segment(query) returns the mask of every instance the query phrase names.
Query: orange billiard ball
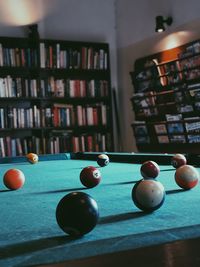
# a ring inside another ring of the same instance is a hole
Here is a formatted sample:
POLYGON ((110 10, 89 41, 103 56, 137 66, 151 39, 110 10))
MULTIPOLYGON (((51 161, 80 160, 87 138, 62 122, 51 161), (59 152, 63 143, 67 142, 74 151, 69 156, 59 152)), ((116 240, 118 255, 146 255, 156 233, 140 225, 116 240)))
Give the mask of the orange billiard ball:
POLYGON ((17 169, 8 169, 4 175, 3 180, 4 184, 7 188, 11 190, 15 190, 19 189, 24 186, 25 180, 25 176, 23 172, 21 170, 17 169))
POLYGON ((37 163, 39 159, 37 154, 33 153, 30 153, 26 155, 28 161, 33 164, 37 163))
POLYGON ((176 168, 175 177, 175 181, 179 187, 184 188, 182 189, 188 190, 193 188, 198 184, 200 177, 200 175, 198 171, 195 167, 185 164, 187 165, 183 165, 177 169, 176 168))

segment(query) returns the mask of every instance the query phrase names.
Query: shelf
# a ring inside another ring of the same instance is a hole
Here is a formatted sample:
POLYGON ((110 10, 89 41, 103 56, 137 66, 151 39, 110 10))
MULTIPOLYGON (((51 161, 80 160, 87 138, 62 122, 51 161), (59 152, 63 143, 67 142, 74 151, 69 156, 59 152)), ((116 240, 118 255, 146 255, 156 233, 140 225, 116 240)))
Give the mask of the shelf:
POLYGON ((135 116, 136 122, 132 124, 133 131, 139 151, 144 152, 178 152, 196 151, 196 147, 200 142, 200 67, 200 39, 173 49, 171 49, 136 60, 135 65, 135 70, 130 73, 134 89, 134 95, 130 98, 135 116), (154 66, 149 67, 145 64, 150 62, 154 62, 154 66), (187 67, 183 69, 183 64, 187 67))
POLYGON ((113 151, 112 103, 111 94, 111 87, 109 53, 109 45, 105 43, 42 39, 33 40, 26 38, 0 37, 0 153, 0 157, 21 155, 30 152, 34 152, 39 154, 48 153, 56 153, 70 151, 76 152, 81 151, 113 151))

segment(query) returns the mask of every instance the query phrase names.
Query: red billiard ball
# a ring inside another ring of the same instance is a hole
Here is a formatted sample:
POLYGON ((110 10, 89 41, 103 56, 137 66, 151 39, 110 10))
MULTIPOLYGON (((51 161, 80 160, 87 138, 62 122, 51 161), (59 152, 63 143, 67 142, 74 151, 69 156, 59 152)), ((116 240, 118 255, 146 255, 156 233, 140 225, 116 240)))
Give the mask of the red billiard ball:
POLYGON ((99 156, 98 154, 97 161, 97 162, 100 167, 104 167, 108 165, 109 163, 109 157, 105 154, 100 154, 99 156))
POLYGON ((71 236, 78 237, 88 233, 93 230, 96 225, 98 221, 99 216, 99 212, 97 203, 94 198, 87 194, 83 192, 71 192, 63 197, 59 202, 56 209, 56 219, 58 224, 63 231, 71 236))
POLYGON ((23 172, 21 170, 17 169, 10 169, 4 174, 3 179, 4 184, 8 189, 15 190, 19 189, 24 186, 25 180, 25 176, 23 172))
POLYGON ((160 169, 157 163, 153 161, 147 161, 145 162, 141 165, 140 172, 142 176, 144 179, 155 178, 159 175, 160 171, 160 169))
POLYGON ((83 185, 88 188, 91 188, 96 186, 100 183, 101 179, 101 174, 99 170, 99 169, 96 168, 92 166, 88 166, 88 167, 83 168, 80 174, 80 180, 83 185))
POLYGON ((198 170, 194 167, 190 165, 184 165, 176 169, 175 176, 175 180, 178 186, 186 190, 191 189, 197 185, 199 181, 200 176, 198 170))
POLYGON ((28 153, 26 156, 27 159, 30 163, 35 164, 38 162, 38 155, 34 153, 28 153))
POLYGON ((141 179, 133 186, 132 193, 132 199, 135 205, 140 209, 147 212, 151 212, 156 210, 160 208, 163 204, 165 199, 165 190, 163 185, 158 181, 154 179, 141 179))
POLYGON ((172 166, 177 169, 178 168, 182 166, 187 164, 187 160, 185 156, 182 154, 176 154, 172 157, 171 162, 172 166))

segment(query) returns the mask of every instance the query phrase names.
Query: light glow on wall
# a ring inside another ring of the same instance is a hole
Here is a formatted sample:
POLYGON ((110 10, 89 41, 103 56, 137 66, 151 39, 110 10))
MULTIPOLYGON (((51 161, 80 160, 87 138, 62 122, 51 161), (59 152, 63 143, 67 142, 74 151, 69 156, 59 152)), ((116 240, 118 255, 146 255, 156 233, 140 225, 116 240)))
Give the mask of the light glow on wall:
MULTIPOLYGON (((42 1, 40 0, 8 0, 4 1, 0 0, 0 22, 7 25, 11 25, 15 26, 32 24, 37 22, 39 21, 46 16, 47 13, 42 6, 42 1)), ((49 8, 48 11, 50 10, 49 8)))
POLYGON ((157 43, 155 47, 158 51, 162 50, 166 50, 171 49, 186 43, 188 42, 188 40, 192 39, 193 35, 194 35, 193 31, 178 31, 173 33, 172 33, 164 37, 159 41, 157 43))

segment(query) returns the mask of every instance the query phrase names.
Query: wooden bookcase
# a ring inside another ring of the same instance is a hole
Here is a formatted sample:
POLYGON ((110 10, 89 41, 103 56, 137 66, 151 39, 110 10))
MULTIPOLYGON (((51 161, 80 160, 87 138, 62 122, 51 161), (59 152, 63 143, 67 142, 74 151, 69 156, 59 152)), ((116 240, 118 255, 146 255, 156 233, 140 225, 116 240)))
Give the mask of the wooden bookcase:
POLYGON ((109 50, 109 45, 106 43, 82 42, 77 42, 58 40, 51 40, 24 38, 0 37, 0 157, 24 155, 31 151, 40 154, 66 152, 75 151, 113 151, 112 124, 111 89, 110 73, 109 50))
POLYGON ((134 67, 134 71, 130 73, 134 88, 134 92, 131 99, 132 105, 135 115, 135 120, 132 124, 134 134, 139 151, 144 152, 166 152, 199 153, 200 137, 200 39, 190 43, 136 60, 134 67))

